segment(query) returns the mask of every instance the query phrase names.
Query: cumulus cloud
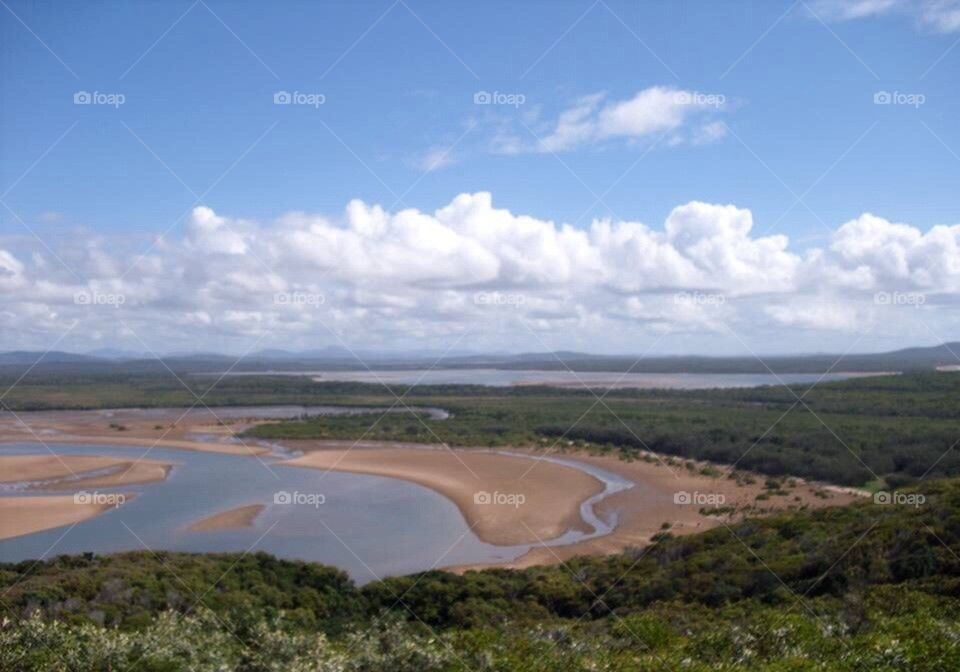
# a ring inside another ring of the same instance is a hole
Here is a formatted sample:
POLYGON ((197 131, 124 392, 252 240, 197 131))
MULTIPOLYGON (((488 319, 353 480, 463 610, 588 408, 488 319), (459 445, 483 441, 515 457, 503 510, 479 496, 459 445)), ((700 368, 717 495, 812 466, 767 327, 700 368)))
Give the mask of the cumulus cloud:
POLYGON ((838 227, 823 247, 793 250, 786 235, 756 235, 753 213, 737 205, 691 202, 675 207, 659 227, 635 221, 596 220, 580 228, 496 207, 490 193, 463 193, 432 213, 410 208, 394 212, 354 199, 337 218, 294 211, 268 223, 250 221, 196 207, 181 239, 162 242, 143 260, 105 244, 86 246, 77 267, 82 284, 43 251, 33 255, 0 249, 0 312, 5 316, 0 348, 36 347, 38 334, 47 334, 51 342, 76 319, 86 325, 75 333, 116 343, 121 325, 155 347, 222 349, 257 338, 281 347, 308 347, 335 342, 388 346, 424 339, 441 344, 467 331, 488 339, 477 346, 504 349, 523 347, 523 337, 541 329, 564 340, 555 347, 580 345, 592 350, 629 349, 630 340, 652 334, 723 334, 729 324, 746 331, 844 333, 871 328, 908 302, 914 316, 936 317, 938 303, 960 292, 960 226, 936 226, 927 231, 867 213, 838 227), (923 295, 924 300, 900 301, 897 292, 923 295), (877 291, 894 298, 877 302, 877 291))

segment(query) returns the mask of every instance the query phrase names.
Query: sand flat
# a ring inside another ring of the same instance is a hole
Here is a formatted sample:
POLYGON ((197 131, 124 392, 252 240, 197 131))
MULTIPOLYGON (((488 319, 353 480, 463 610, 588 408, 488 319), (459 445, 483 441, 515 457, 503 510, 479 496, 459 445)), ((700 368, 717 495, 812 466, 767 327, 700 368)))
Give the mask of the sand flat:
MULTIPOLYGON (((757 500, 758 495, 765 493, 764 485, 767 477, 754 474, 754 483, 739 484, 730 478, 704 475, 686 468, 680 459, 648 454, 649 460, 622 461, 617 454, 599 455, 582 452, 565 452, 555 455, 592 465, 617 474, 635 483, 635 487, 612 495, 598 503, 597 510, 601 517, 618 516, 618 526, 610 534, 570 545, 550 547, 539 546, 513 561, 488 566, 520 568, 562 562, 578 555, 602 555, 619 553, 628 548, 639 548, 649 545, 652 537, 668 528, 672 535, 687 535, 732 523, 747 514, 761 515, 793 507, 817 508, 849 504, 864 495, 854 490, 838 491, 822 484, 809 483, 797 478, 795 486, 786 486, 789 477, 781 478, 788 493, 757 500), (708 515, 704 512, 716 507, 706 502, 677 503, 677 493, 686 493, 690 498, 722 495, 724 506, 734 507, 735 511, 721 515, 708 515)), ((485 565, 451 568, 459 571, 485 568, 485 565)), ((525 450, 532 456, 541 455, 543 451, 525 450)), ((536 471, 546 462, 537 462, 536 471)), ((698 469, 705 463, 695 463, 698 469)))
MULTIPOLYGON (((72 495, 58 496, 0 497, 0 539, 6 539, 81 522, 94 517, 114 507, 108 503, 76 503, 72 495)), ((126 496, 126 501, 130 501, 131 496, 126 496)))
POLYGON ((338 442, 287 442, 305 452, 303 456, 280 464, 376 475, 406 480, 434 490, 454 502, 479 538, 489 544, 514 545, 552 539, 572 529, 588 532, 593 529, 581 519, 579 508, 582 501, 604 490, 603 484, 591 475, 574 468, 545 462, 528 472, 532 462, 526 458, 503 455, 483 450, 405 447, 401 444, 388 447, 351 447, 338 442))
POLYGON ((191 531, 212 531, 238 529, 252 527, 254 520, 266 507, 262 504, 253 504, 234 508, 219 512, 203 518, 191 524, 187 529, 191 531))
POLYGON ((109 456, 85 455, 64 455, 49 454, 45 455, 0 455, 0 482, 45 481, 63 480, 58 483, 44 483, 44 489, 75 489, 140 484, 164 480, 172 467, 170 463, 154 460, 130 460, 109 456), (85 473, 100 472, 111 470, 107 473, 100 473, 84 477, 85 473))
POLYGON ((80 473, 108 468, 116 465, 118 461, 114 458, 102 456, 60 456, 52 454, 43 455, 8 455, 0 456, 0 481, 5 483, 25 481, 43 480, 73 476, 80 473))

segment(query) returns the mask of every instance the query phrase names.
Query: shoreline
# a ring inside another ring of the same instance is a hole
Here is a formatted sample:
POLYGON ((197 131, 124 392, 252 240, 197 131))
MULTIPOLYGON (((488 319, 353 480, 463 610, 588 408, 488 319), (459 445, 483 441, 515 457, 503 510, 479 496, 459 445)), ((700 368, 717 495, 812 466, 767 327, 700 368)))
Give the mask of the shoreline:
MULTIPOLYGON (((498 567, 505 568, 524 568, 537 565, 562 563, 578 555, 608 555, 648 546, 656 535, 666 532, 676 536, 693 534, 731 523, 747 515, 765 515, 792 508, 819 508, 846 504, 861 499, 864 493, 856 490, 837 490, 833 486, 787 477, 781 478, 787 494, 772 496, 764 484, 768 476, 746 473, 755 482, 738 481, 722 476, 705 475, 699 471, 706 468, 723 468, 718 465, 644 453, 637 460, 622 461, 617 454, 593 454, 586 451, 566 451, 556 455, 610 471, 634 483, 635 487, 614 493, 596 504, 600 517, 617 516, 617 524, 609 534, 561 546, 538 545, 513 560, 505 562, 451 566, 448 571, 460 572, 498 567), (720 505, 698 503, 697 498, 720 505), (708 515, 703 511, 717 510, 718 514, 708 515), (722 507, 733 507, 725 512, 722 507), (677 503, 689 499, 689 503, 677 503)), ((519 449, 535 459, 540 451, 519 449)))
POLYGON ((92 433, 90 436, 80 435, 49 435, 39 438, 29 435, 22 437, 0 439, 0 445, 27 443, 40 445, 61 443, 72 445, 80 445, 95 448, 99 445, 109 446, 159 448, 165 448, 246 456, 261 455, 271 452, 267 447, 208 441, 194 441, 178 439, 166 440, 157 440, 134 436, 97 435, 92 433))
MULTIPOLYGON (((536 448, 446 448, 436 445, 384 441, 286 440, 276 443, 297 457, 272 461, 272 465, 358 473, 408 481, 427 488, 453 503, 478 540, 496 546, 530 546, 529 550, 511 560, 489 564, 447 567, 453 571, 492 567, 524 567, 536 564, 555 564, 579 554, 602 555, 648 545, 657 533, 688 534, 713 528, 747 515, 762 514, 789 508, 832 506, 857 500, 862 492, 785 477, 778 480, 790 483, 786 493, 771 495, 763 489, 767 476, 740 472, 742 479, 734 480, 715 476, 724 466, 640 453, 635 460, 623 461, 617 452, 602 453, 579 450, 546 451, 536 448), (677 504, 674 497, 683 492, 724 497, 725 507, 708 507, 677 504), (607 493, 608 483, 589 473, 590 468, 606 472, 634 485, 607 493), (610 529, 599 530, 598 521, 610 529)), ((44 436, 3 436, 0 444, 49 442, 91 446, 160 447, 252 457, 275 452, 272 447, 229 442, 233 429, 207 422, 177 424, 170 439, 159 440, 149 435, 168 430, 161 418, 126 417, 122 435, 116 435, 101 414, 75 414, 38 417, 44 436), (208 436, 210 440, 193 440, 197 436, 208 436)), ((239 507, 207 517, 226 519, 208 524, 241 524, 248 515, 251 521, 262 511, 239 507)), ((109 473, 94 480, 72 482, 72 487, 112 486, 109 473)), ((153 480, 166 477, 171 465, 148 465, 145 459, 142 467, 152 470, 153 480)), ((250 426, 246 420, 233 425, 237 432, 250 426)))
POLYGON ((365 474, 399 479, 420 485, 440 494, 456 505, 468 526, 482 542, 499 546, 512 546, 556 539, 571 531, 589 534, 593 527, 579 515, 581 502, 604 491, 604 485, 592 475, 570 466, 551 464, 534 474, 530 469, 530 459, 478 449, 461 449, 425 448, 399 444, 345 448, 325 442, 290 441, 285 444, 304 453, 299 457, 277 463, 277 465, 365 474))
POLYGON ((77 502, 73 495, 57 495, 0 497, 0 540, 10 539, 78 523, 91 519, 134 499, 134 494, 123 494, 117 503, 104 502, 77 502))

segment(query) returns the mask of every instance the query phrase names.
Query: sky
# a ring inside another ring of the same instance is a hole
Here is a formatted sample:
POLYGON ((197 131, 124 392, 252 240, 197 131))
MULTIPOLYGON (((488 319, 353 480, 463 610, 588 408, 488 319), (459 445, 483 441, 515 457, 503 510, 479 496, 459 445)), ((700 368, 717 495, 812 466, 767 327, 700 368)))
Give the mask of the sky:
POLYGON ((266 347, 529 351, 572 349, 599 353, 712 354, 873 351, 956 340, 960 258, 960 91, 960 0, 814 0, 459 2, 424 0, 329 2, 146 2, 1 0, 0 13, 0 349, 248 352, 266 347))

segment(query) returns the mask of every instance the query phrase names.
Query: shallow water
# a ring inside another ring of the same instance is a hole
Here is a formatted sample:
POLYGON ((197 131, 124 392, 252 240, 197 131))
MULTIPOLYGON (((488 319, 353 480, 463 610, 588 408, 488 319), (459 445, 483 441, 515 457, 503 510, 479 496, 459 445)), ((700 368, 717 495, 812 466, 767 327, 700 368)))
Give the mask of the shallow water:
MULTIPOLYGON (((376 476, 284 466, 281 456, 252 457, 154 448, 147 457, 175 464, 166 482, 101 489, 105 492, 137 493, 135 499, 83 523, 0 541, 0 561, 7 562, 91 551, 101 553, 143 549, 202 552, 246 552, 265 551, 282 558, 308 560, 341 567, 360 583, 391 575, 405 574, 437 567, 511 560, 530 549, 530 545, 498 546, 484 543, 471 532, 455 504, 434 491, 406 481, 376 476), (195 532, 186 527, 206 516, 235 507, 259 503, 268 506, 249 529, 195 532), (302 503, 274 503, 276 494, 284 492, 302 503)), ((616 521, 601 521, 593 512, 593 504, 623 485, 623 479, 594 467, 556 458, 543 458, 587 470, 605 482, 607 490, 584 503, 583 518, 595 528, 591 533, 572 531, 548 543, 553 546, 609 533, 616 521)), ((145 453, 142 447, 51 445, 55 452, 66 455, 107 455, 133 459, 145 453)), ((0 454, 47 454, 47 448, 33 444, 0 445, 0 454)), ((6 495, 30 496, 41 491, 24 492, 13 487, 6 495)))
POLYGON ((709 374, 687 373, 632 373, 549 371, 484 369, 433 369, 432 370, 303 372, 294 375, 309 375, 318 380, 381 383, 399 385, 422 384, 472 384, 498 387, 535 384, 571 387, 579 387, 655 389, 691 389, 742 388, 768 385, 775 386, 785 384, 809 384, 844 380, 865 374, 838 373, 820 374, 709 374))

